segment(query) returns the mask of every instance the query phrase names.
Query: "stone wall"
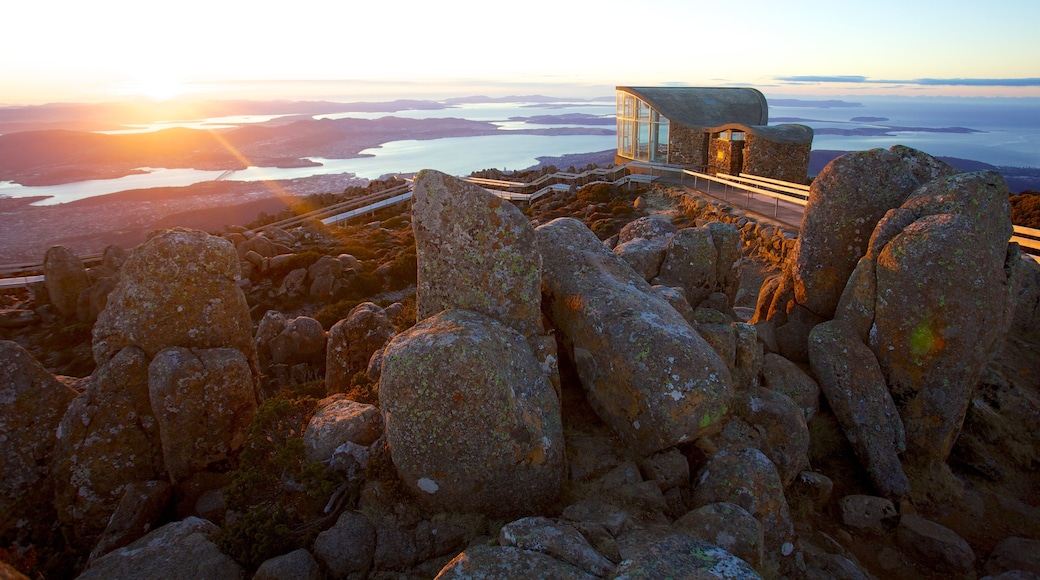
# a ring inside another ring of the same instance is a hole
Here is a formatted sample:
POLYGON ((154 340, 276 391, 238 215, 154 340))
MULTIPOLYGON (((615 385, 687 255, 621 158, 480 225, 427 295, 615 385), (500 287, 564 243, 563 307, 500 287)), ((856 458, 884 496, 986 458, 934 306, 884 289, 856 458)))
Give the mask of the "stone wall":
POLYGON ((743 171, 744 159, 744 142, 724 139, 716 138, 710 139, 708 153, 708 167, 710 173, 718 173, 736 175, 743 171))
POLYGON ((797 144, 779 143, 766 140, 747 132, 744 160, 743 172, 759 176, 766 177, 802 184, 807 183, 811 143, 797 144))
POLYGON ((685 127, 673 122, 670 126, 670 137, 668 162, 699 171, 703 170, 708 164, 708 147, 709 135, 701 130, 685 127))

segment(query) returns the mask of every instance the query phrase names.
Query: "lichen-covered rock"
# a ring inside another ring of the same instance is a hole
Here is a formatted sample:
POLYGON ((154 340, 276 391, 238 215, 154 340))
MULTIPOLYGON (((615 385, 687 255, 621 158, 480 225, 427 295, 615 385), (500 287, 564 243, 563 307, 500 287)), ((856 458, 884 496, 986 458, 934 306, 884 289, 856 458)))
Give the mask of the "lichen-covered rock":
POLYGON ((545 299, 550 317, 571 354, 590 405, 627 446, 647 455, 718 429, 727 412, 732 390, 727 366, 686 320, 615 254, 604 247, 590 230, 576 220, 562 217, 536 229, 545 267, 545 299))
POLYGON ((82 292, 90 287, 90 281, 85 267, 80 259, 69 249, 63 246, 54 246, 47 250, 44 260, 44 279, 51 302, 64 317, 76 317, 79 298, 82 292))
POLYGON ((165 471, 158 424, 152 412, 148 391, 148 360, 143 351, 133 346, 125 348, 96 369, 87 389, 72 402, 58 427, 52 472, 56 486, 55 503, 59 519, 69 531, 70 542, 88 550, 103 531, 127 488, 132 482, 164 479, 165 471))
POLYGON ((812 419, 819 408, 820 388, 816 381, 794 363, 783 357, 774 353, 768 353, 763 356, 762 378, 763 386, 771 390, 785 394, 793 400, 801 410, 806 424, 812 419))
POLYGON ((707 227, 711 233, 712 240, 716 250, 716 283, 715 290, 727 296, 729 306, 733 305, 742 280, 742 264, 743 264, 740 232, 734 224, 714 221, 708 223, 707 227))
POLYGON ((758 449, 748 448, 738 452, 723 450, 712 457, 694 480, 693 504, 699 506, 721 502, 736 503, 758 520, 763 526, 766 559, 777 562, 794 554, 796 537, 779 474, 774 464, 758 449))
POLYGON ((864 529, 869 529, 879 532, 884 531, 886 526, 895 523, 898 513, 893 502, 886 498, 860 494, 843 496, 839 501, 839 506, 842 522, 847 526, 864 529))
POLYGON ((66 410, 77 395, 75 391, 59 381, 17 343, 0 340, 0 535, 5 535, 23 519, 38 524, 33 516, 46 511, 52 500, 53 487, 49 478, 48 466, 56 440, 55 431, 66 410))
POLYGON ((372 523, 363 513, 356 511, 344 511, 333 526, 319 534, 314 541, 314 553, 318 561, 322 563, 332 578, 362 578, 366 576, 373 564, 377 538, 376 530, 372 523))
POLYGON ((320 322, 311 317, 301 316, 288 321, 285 328, 270 341, 272 363, 289 365, 302 364, 309 364, 323 366, 327 339, 326 334, 320 322))
POLYGON ((793 264, 794 291, 797 302, 820 316, 831 319, 848 279, 860 258, 866 254, 868 242, 875 227, 888 210, 899 207, 914 190, 935 178, 957 174, 959 170, 925 153, 897 145, 888 150, 874 149, 846 154, 829 163, 813 181, 803 218, 797 254, 793 264))
POLYGON ((183 521, 171 523, 159 528, 127 546, 109 553, 97 560, 79 576, 79 580, 159 580, 169 578, 202 578, 220 580, 241 580, 245 575, 244 570, 233 560, 222 552, 210 539, 219 531, 219 527, 208 521, 193 516, 183 521))
POLYGON ((317 409, 307 425, 303 437, 306 456, 308 461, 325 461, 331 458, 337 447, 349 442, 364 446, 372 445, 383 433, 383 418, 379 409, 374 406, 349 400, 343 394, 334 394, 320 401, 317 409))
POLYGON ((385 349, 379 399, 386 418, 386 435, 394 465, 404 484, 429 505, 449 511, 482 511, 499 514, 517 514, 539 509, 555 499, 562 476, 564 457, 560 404, 550 382, 521 334, 493 319, 471 311, 449 310, 431 317, 393 339, 385 349))
POLYGON ((414 188, 412 213, 418 263, 417 308, 420 321, 449 308, 475 311, 500 321, 527 336, 541 334, 540 290, 541 286, 541 260, 529 220, 513 205, 475 185, 433 170, 424 170, 417 175, 414 188))
MULTIPOLYGON (((917 217, 884 243, 881 233, 896 230, 881 223, 870 244, 882 248, 877 255, 877 293, 869 342, 899 408, 906 431, 908 453, 918 460, 946 460, 965 416, 971 392, 981 372, 1010 326, 1014 305, 1008 243, 1012 230, 1007 188, 1001 175, 993 172, 979 172, 935 180, 913 193, 900 209, 917 217)), ((893 221, 909 221, 897 215, 890 215, 893 221)))
POLYGON ((271 341, 284 330, 288 324, 288 319, 280 312, 273 310, 268 310, 258 324, 254 340, 255 347, 258 357, 260 363, 265 365, 272 362, 271 341))
POLYGON ((633 580, 639 578, 684 578, 692 580, 747 580, 762 578, 748 563, 723 549, 715 545, 680 534, 675 534, 647 545, 641 553, 620 563, 611 577, 616 580, 633 580))
POLYGON ((252 339, 252 324, 244 294, 237 284, 239 265, 234 249, 226 240, 199 231, 175 229, 161 232, 136 248, 123 266, 119 283, 109 296, 107 307, 99 316, 93 330, 93 354, 98 365, 104 364, 126 346, 137 346, 150 359, 165 347, 209 348, 232 347, 245 354, 253 368, 257 363, 252 339))
POLYGON ((701 540, 720 547, 748 563, 757 570, 764 562, 764 538, 762 524, 744 509, 734 503, 720 502, 705 505, 689 512, 677 520, 673 525, 673 529, 695 539, 701 540))
POLYGON ((792 399, 784 394, 766 389, 759 389, 748 397, 747 404, 742 406, 740 415, 759 432, 759 448, 775 465, 784 487, 788 487, 799 473, 808 465, 809 432, 800 410, 792 399))
POLYGON ((500 578, 551 578, 561 580, 594 580, 598 576, 591 575, 572 565, 538 551, 525 550, 509 546, 476 546, 461 553, 452 560, 441 570, 434 580, 488 580, 500 578))
POLYGON ((312 554, 305 549, 301 548, 289 553, 269 559, 262 563, 253 576, 253 580, 283 580, 287 579, 302 580, 322 580, 324 575, 319 564, 312 554))
POLYGON ((639 218, 628 223, 622 227, 618 234, 618 241, 619 245, 638 239, 644 239, 648 240, 659 239, 665 242, 676 233, 677 229, 667 217, 659 213, 639 218))
POLYGON ((180 482, 210 465, 226 459, 244 444, 248 427, 257 409, 251 370, 244 354, 231 348, 195 349, 176 347, 161 350, 151 362, 148 369, 148 391, 152 409, 159 427, 165 466, 171 481, 180 482))
POLYGON ((614 247, 613 251, 623 259, 643 278, 648 281, 654 280, 659 275, 668 245, 666 239, 658 238, 649 239, 637 238, 614 247))
POLYGON ((677 449, 673 448, 646 458, 640 462, 640 472, 646 480, 653 481, 659 486, 662 492, 689 485, 690 476, 690 468, 688 459, 677 449))
POLYGON ((710 228, 686 228, 678 232, 670 239, 658 277, 653 280, 654 284, 678 287, 682 287, 690 305, 695 308, 714 291, 717 281, 717 265, 718 255, 712 237, 710 228))
POLYGON ((395 335, 395 328, 382 308, 371 302, 364 302, 353 308, 344 319, 337 322, 329 329, 326 362, 326 390, 328 394, 347 392, 351 385, 351 378, 357 373, 366 371, 373 353, 382 348, 395 335))
POLYGON ((590 574, 601 577, 613 570, 614 564, 594 549, 578 530, 568 524, 541 517, 527 517, 509 523, 502 527, 499 534, 499 546, 513 546, 521 549, 541 552, 567 563, 571 564, 590 574))
POLYGON ((171 485, 164 481, 153 480, 144 482, 133 482, 128 485, 100 539, 91 551, 88 563, 116 549, 124 546, 142 537, 151 530, 154 524, 159 521, 171 496, 171 485))
POLYGON ((994 575, 1013 570, 1020 570, 1040 577, 1040 540, 1021 537, 1009 537, 999 542, 987 558, 984 567, 985 573, 994 575))
POLYGON ((956 578, 975 578, 975 554, 967 542, 947 527, 913 514, 902 514, 896 532, 897 545, 917 557, 921 563, 931 569, 947 573, 956 578))
POLYGON ((866 469, 873 483, 884 496, 899 499, 909 493, 910 487, 899 458, 906 446, 903 422, 887 388, 880 368, 872 352, 856 337, 852 328, 842 321, 836 320, 816 326, 810 335, 809 344, 810 363, 825 396, 860 462, 866 469))

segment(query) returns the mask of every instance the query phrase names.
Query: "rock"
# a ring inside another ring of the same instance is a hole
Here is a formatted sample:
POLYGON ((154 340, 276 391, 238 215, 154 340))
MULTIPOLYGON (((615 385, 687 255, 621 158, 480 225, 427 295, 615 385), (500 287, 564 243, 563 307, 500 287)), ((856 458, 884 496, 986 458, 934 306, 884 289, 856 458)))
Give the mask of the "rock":
POLYGON ((847 281, 860 258, 866 254, 868 242, 875 227, 888 210, 899 207, 916 188, 936 178, 957 174, 959 170, 925 153, 897 145, 888 150, 876 149, 845 154, 828 164, 813 181, 804 212, 797 254, 793 263, 794 292, 797 302, 816 314, 826 318, 832 318, 847 281))
POLYGON ((383 434, 383 417, 379 409, 374 406, 348 400, 343 394, 336 394, 321 400, 316 411, 307 425, 303 437, 307 461, 326 461, 330 459, 337 448, 345 443, 350 442, 366 447, 372 444, 383 434))
POLYGON ((769 353, 764 355, 762 371, 763 386, 769 389, 786 395, 792 399, 801 410, 806 423, 811 421, 819 407, 820 388, 816 381, 794 363, 774 353, 769 353))
POLYGON ((314 556, 305 549, 301 549, 267 560, 261 564, 254 575, 252 580, 283 580, 287 579, 302 580, 323 580, 324 575, 320 566, 314 556))
POLYGON ((686 321, 692 325, 696 324, 695 313, 687 301, 684 294, 678 289, 666 286, 656 285, 651 288, 669 303, 686 321))
POLYGON ((307 274, 307 269, 303 268, 299 268, 291 271, 285 276, 278 290, 278 295, 293 298, 303 296, 307 274))
POLYGON ((920 563, 927 568, 951 574, 959 578, 975 578, 975 554, 965 540, 946 527, 913 514, 902 514, 896 532, 896 539, 899 547, 918 558, 920 563))
POLYGON ((824 474, 810 471, 802 471, 787 490, 786 496, 792 507, 797 502, 803 502, 810 510, 818 512, 822 511, 829 501, 834 487, 833 481, 824 474))
POLYGON ((161 350, 148 366, 148 393, 160 434, 165 467, 172 483, 180 482, 216 463, 226 460, 245 443, 248 428, 257 409, 252 374, 244 353, 230 348, 196 349, 175 347, 161 350))
POLYGON ((719 502, 705 505, 689 512, 677 520, 672 526, 675 530, 695 539, 710 543, 723 549, 746 562, 756 569, 760 568, 764 562, 764 538, 762 524, 740 506, 725 502, 719 502))
POLYGON ((29 578, 10 565, 0 560, 0 580, 29 580, 29 578))
POLYGON ((524 550, 507 546, 476 546, 461 553, 452 560, 441 570, 434 580, 456 580, 506 578, 551 578, 561 580, 593 580, 598 577, 587 573, 572 565, 537 551, 524 550))
POLYGON ((111 552, 93 562, 91 566, 79 576, 77 580, 158 580, 168 578, 197 578, 239 580, 245 577, 245 571, 233 560, 222 552, 210 539, 219 531, 218 527, 206 520, 190 516, 183 521, 167 524, 125 547, 111 552))
POLYGON ((96 369, 86 390, 76 398, 68 408, 59 425, 51 470, 56 485, 55 504, 59 518, 72 544, 85 549, 92 549, 129 485, 134 482, 164 479, 166 474, 158 425, 151 408, 148 391, 148 359, 141 349, 131 346, 125 348, 96 369))
POLYGON ((301 316, 287 322, 285 329, 272 339, 270 343, 272 363, 277 364, 285 364, 289 365, 304 364, 324 366, 325 361, 326 335, 321 323, 311 317, 301 316))
POLYGON ((629 264, 636 273, 649 282, 658 276, 664 259, 667 246, 667 240, 662 238, 646 239, 642 237, 614 246, 613 251, 629 264))
POLYGON ((385 346, 397 331, 383 309, 371 302, 365 302, 353 308, 345 319, 341 320, 332 326, 328 335, 328 351, 326 359, 326 390, 328 394, 346 392, 350 389, 352 377, 359 372, 365 372, 374 353, 385 346))
POLYGON ((1035 575, 1040 576, 1040 540, 1017 537, 1010 537, 1000 541, 987 558, 984 568, 984 573, 994 575, 1009 571, 1016 570, 1024 571, 1035 575))
POLYGON ((242 291, 237 285, 238 260, 230 243, 223 239, 193 230, 174 229, 161 232, 136 248, 123 266, 119 283, 109 297, 107 307, 99 316, 93 330, 93 355, 99 367, 127 346, 137 346, 150 359, 165 347, 208 348, 231 347, 244 353, 252 368, 257 364, 249 309, 242 291))
POLYGON ((40 318, 35 311, 24 309, 0 309, 0 328, 22 328, 36 324, 40 322, 40 318))
POLYGON ((667 242, 678 230, 667 217, 661 214, 654 214, 633 220, 622 227, 618 234, 618 245, 639 239, 653 240, 657 239, 667 242))
POLYGON ((885 381, 874 355, 855 335, 850 325, 838 320, 816 326, 809 337, 810 363, 825 396, 860 462, 866 469, 878 491, 889 498, 900 498, 909 493, 910 487, 899 458, 906 445, 902 419, 886 387, 885 381))
POLYGON ((284 314, 274 310, 268 310, 258 324, 254 341, 259 361, 263 364, 269 364, 272 360, 271 343, 273 339, 283 332, 289 323, 284 314))
POLYGON ((366 576, 373 564, 377 538, 376 529, 363 513, 355 511, 344 511, 332 527, 318 534, 314 542, 314 554, 318 561, 322 563, 331 578, 362 578, 366 576))
POLYGON ((739 231, 734 224, 714 221, 708 223, 707 227, 711 232, 713 243, 716 249, 716 290, 727 297, 727 306, 732 307, 742 281, 742 264, 741 237, 739 231))
POLYGON ((647 455, 718 429, 727 411, 731 394, 730 375, 724 363, 687 321, 615 254, 604 247, 590 230, 576 220, 562 217, 536 229, 545 268, 545 299, 551 320, 564 339, 592 408, 628 447, 647 455))
POLYGON ((646 480, 655 481, 663 493, 671 489, 689 485, 690 479, 690 467, 687 458, 677 449, 670 449, 644 459, 640 464, 640 471, 646 480))
POLYGON ((330 256, 323 256, 308 268, 308 277, 311 281, 309 292, 310 296, 320 299, 330 299, 343 287, 341 279, 344 273, 343 263, 337 259, 330 256))
POLYGON ((765 541, 766 558, 778 562, 781 556, 789 556, 792 552, 796 538, 782 484, 775 465, 758 449, 748 448, 738 452, 723 450, 713 456, 702 469, 696 478, 692 499, 694 505, 699 506, 721 502, 735 503, 749 513, 762 524, 765 541))
POLYGON ((895 523, 898 513, 892 501, 881 497, 856 494, 842 497, 839 501, 842 521, 845 525, 862 529, 869 529, 880 532, 884 530, 886 525, 895 523))
POLYGON ((275 247, 274 243, 262 234, 258 234, 247 240, 238 244, 236 249, 240 258, 244 258, 250 252, 254 252, 265 258, 269 258, 279 254, 275 247))
POLYGON ((564 453, 559 399, 523 336, 501 323, 473 311, 451 310, 432 316, 393 339, 385 349, 379 396, 380 406, 386 415, 386 435, 394 465, 404 484, 429 505, 449 511, 484 511, 495 514, 524 513, 544 507, 556 498, 562 476, 564 453))
POLYGON ((582 535, 573 526, 541 517, 528 517, 508 523, 499 532, 499 546, 513 546, 520 549, 541 552, 561 561, 568 563, 594 576, 603 577, 614 569, 614 564, 596 551, 582 535))
POLYGON ((108 298, 117 285, 118 279, 115 277, 100 278, 90 289, 89 298, 89 318, 91 322, 94 322, 100 314, 107 306, 108 298))
POLYGON ((718 546, 682 535, 676 534, 650 544, 643 552, 620 563, 614 573, 613 578, 685 578, 695 580, 738 579, 745 580, 762 578, 749 564, 718 546))
POLYGON ((86 270, 81 260, 70 250, 63 246, 54 246, 47 250, 44 260, 44 279, 51 302, 61 315, 67 318, 76 316, 79 297, 82 292, 90 287, 90 281, 86 270))
POLYGON ((412 214, 418 264, 417 309, 420 321, 448 309, 474 310, 499 321, 527 336, 541 334, 540 290, 542 265, 533 230, 528 219, 513 205, 475 185, 436 171, 424 170, 416 176, 413 197, 412 214))
POLYGON ((142 537, 152 530, 153 525, 159 521, 171 496, 171 486, 167 482, 154 480, 145 482, 133 482, 128 485, 98 542, 90 553, 88 564, 113 550, 124 546, 142 537))
POLYGON ((658 278, 653 280, 654 284, 681 287, 690 305, 695 308, 714 291, 717 281, 717 263, 718 255, 709 228, 686 228, 676 233, 669 242, 658 278))
POLYGON ((784 394, 766 389, 761 389, 749 397, 746 407, 742 409, 741 416, 759 432, 759 448, 776 467, 784 488, 788 487, 799 473, 808 465, 809 433, 808 428, 795 402, 784 394))
POLYGON ((917 218, 903 228, 897 227, 910 219, 895 213, 886 216, 871 239, 872 250, 877 246, 877 297, 869 345, 876 356, 893 397, 898 403, 905 428, 908 454, 919 462, 946 460, 961 426, 971 394, 981 373, 1010 326, 1014 284, 1010 278, 1008 240, 1012 232, 1006 184, 998 173, 982 172, 935 180, 914 192, 899 210, 917 218), (893 235, 885 244, 885 234, 893 235))
POLYGON ((19 519, 41 525, 37 517, 47 512, 52 502, 53 486, 48 467, 56 441, 55 432, 66 410, 77 395, 75 391, 59 381, 17 343, 4 340, 0 342, 0 534, 5 536, 18 526, 19 519))

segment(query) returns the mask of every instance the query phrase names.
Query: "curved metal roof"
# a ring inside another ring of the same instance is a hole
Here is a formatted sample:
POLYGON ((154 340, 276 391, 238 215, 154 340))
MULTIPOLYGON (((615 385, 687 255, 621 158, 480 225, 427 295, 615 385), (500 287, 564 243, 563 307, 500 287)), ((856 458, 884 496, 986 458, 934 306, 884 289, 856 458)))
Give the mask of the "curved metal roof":
POLYGON ((641 99, 668 119, 691 127, 708 128, 733 123, 755 126, 768 125, 768 105, 765 97, 758 89, 739 87, 636 87, 616 86, 617 90, 629 93, 641 99))

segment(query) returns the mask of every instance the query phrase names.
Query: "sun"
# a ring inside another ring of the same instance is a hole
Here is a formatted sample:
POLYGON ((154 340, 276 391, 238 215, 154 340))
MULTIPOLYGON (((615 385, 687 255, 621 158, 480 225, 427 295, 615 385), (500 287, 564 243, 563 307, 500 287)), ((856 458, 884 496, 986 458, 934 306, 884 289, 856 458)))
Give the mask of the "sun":
POLYGON ((126 82, 114 92, 122 95, 139 97, 158 102, 168 101, 184 95, 191 92, 188 85, 173 77, 153 76, 137 78, 137 80, 126 82))

